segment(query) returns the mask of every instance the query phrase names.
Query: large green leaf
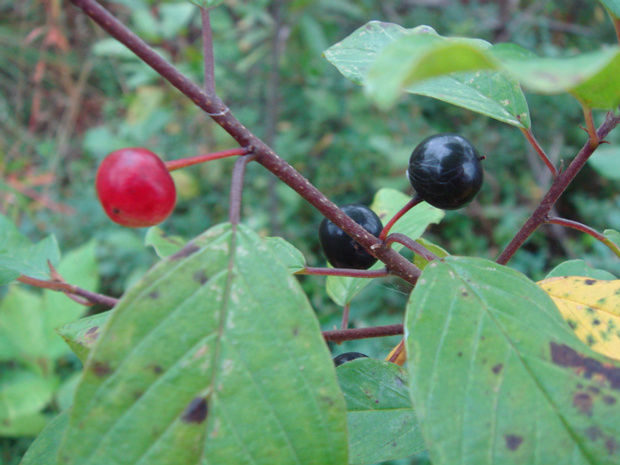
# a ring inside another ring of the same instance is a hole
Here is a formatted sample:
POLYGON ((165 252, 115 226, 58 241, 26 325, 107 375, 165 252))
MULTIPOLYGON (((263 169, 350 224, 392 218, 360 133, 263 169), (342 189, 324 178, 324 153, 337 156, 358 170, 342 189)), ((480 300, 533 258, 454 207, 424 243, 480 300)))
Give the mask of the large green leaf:
POLYGON ((605 7, 610 14, 611 14, 613 18, 617 19, 620 18, 620 0, 599 0, 605 7))
POLYGON ((64 433, 69 423, 69 412, 63 412, 53 419, 37 437, 24 456, 20 465, 57 465, 57 453, 64 433))
POLYGON ((16 277, 20 274, 26 275, 38 279, 49 279, 50 275, 48 264, 48 259, 55 267, 58 263, 60 254, 56 240, 54 236, 50 236, 36 244, 32 244, 27 238, 20 233, 12 222, 2 215, 0 215, 0 267, 3 267, 2 280, 6 284, 8 276, 7 271, 12 270, 14 275, 18 273, 16 277))
POLYGON ((482 259, 448 257, 426 267, 410 299, 406 321, 408 364, 412 397, 434 465, 534 464, 620 464, 620 401, 620 364, 592 351, 576 338, 549 297, 538 286, 516 271, 482 259))
POLYGON ((59 452, 59 463, 79 465, 200 463, 205 464, 347 464, 347 449, 345 405, 336 380, 332 361, 320 332, 315 315, 297 281, 258 236, 242 225, 236 228, 226 224, 212 228, 176 254, 164 260, 128 291, 116 307, 88 358, 76 395, 70 423, 59 452))
POLYGON ((390 23, 372 21, 326 51, 325 56, 346 77, 359 84, 365 85, 377 104, 383 108, 389 108, 395 103, 401 91, 432 97, 477 112, 506 123, 521 127, 529 127, 530 123, 527 103, 517 81, 504 73, 495 71, 482 71, 496 67, 495 59, 486 52, 491 44, 477 39, 449 39, 438 35, 432 28, 423 25, 409 30, 390 23))
POLYGON ((348 417, 350 464, 367 464, 410 456, 424 449, 423 439, 408 392, 407 373, 399 366, 389 362, 368 358, 360 358, 339 366, 337 370, 339 381, 347 403, 348 417))
MULTIPOLYGON (((423 202, 412 209, 400 218, 391 231, 393 233, 398 232, 406 235, 413 239, 419 238, 430 224, 437 223, 445 216, 444 211, 423 202)), ((329 296, 339 305, 345 305, 350 303, 354 297, 370 283, 370 279, 329 276, 326 281, 326 289, 329 296)), ((411 197, 393 189, 383 188, 376 193, 371 208, 380 218, 384 225, 403 207, 410 201, 411 197)), ((378 269, 384 267, 383 263, 378 262, 370 269, 378 269)), ((393 249, 400 250, 402 246, 394 243, 393 249)))

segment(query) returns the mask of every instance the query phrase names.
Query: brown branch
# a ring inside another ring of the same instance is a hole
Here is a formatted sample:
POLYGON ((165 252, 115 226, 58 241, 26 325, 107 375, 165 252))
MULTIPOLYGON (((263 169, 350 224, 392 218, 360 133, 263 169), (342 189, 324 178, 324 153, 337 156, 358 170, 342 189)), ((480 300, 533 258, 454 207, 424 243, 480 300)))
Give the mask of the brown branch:
POLYGON ((207 95, 202 89, 182 74, 178 70, 120 22, 95 0, 70 0, 80 8, 94 21, 111 35, 130 49, 140 58, 191 100, 234 138, 242 146, 251 146, 258 162, 274 174, 362 246, 372 255, 382 261, 391 272, 412 284, 416 283, 420 273, 407 259, 391 249, 382 247, 382 242, 359 225, 352 219, 346 215, 331 201, 305 178, 237 120, 219 97, 207 95))
POLYGON ((342 268, 321 268, 307 267, 294 273, 298 275, 307 275, 330 276, 352 277, 361 278, 372 278, 385 277, 391 275, 387 269, 371 270, 362 270, 342 268))
POLYGON ((17 280, 19 282, 37 287, 66 293, 82 297, 90 302, 112 308, 118 303, 118 299, 113 298, 105 295, 95 293, 82 289, 77 286, 64 283, 41 280, 22 275, 17 280))
MULTIPOLYGON (((500 264, 506 264, 523 244, 539 226, 547 220, 549 212, 562 194, 583 167, 595 149, 588 140, 566 170, 558 174, 547 193, 542 200, 540 204, 517 233, 508 245, 496 260, 500 264)), ((613 112, 609 112, 604 122, 597 131, 597 137, 602 141, 620 122, 620 116, 615 116, 613 112)))
POLYGON ((337 343, 352 340, 399 335, 403 335, 403 324, 395 324, 393 325, 379 326, 370 328, 350 329, 341 330, 323 331, 322 333, 325 340, 329 342, 333 342, 337 343))
POLYGON ((385 243, 387 247, 393 243, 399 243, 423 258, 428 261, 438 260, 440 258, 434 254, 416 241, 405 235, 400 233, 393 233, 387 237, 385 243))

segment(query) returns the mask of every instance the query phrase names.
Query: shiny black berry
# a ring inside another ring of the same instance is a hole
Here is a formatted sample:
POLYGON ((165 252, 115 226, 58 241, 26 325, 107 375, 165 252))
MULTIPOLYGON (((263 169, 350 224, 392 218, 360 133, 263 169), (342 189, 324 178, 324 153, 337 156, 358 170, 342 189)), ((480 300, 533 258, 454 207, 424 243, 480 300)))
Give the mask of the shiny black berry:
MULTIPOLYGON (((319 239, 324 254, 330 264, 336 268, 361 269, 368 269, 378 260, 371 255, 360 245, 331 221, 325 218, 322 222, 319 229, 319 239)), ((360 204, 352 204, 341 207, 342 211, 370 233, 378 237, 383 227, 380 218, 369 208, 360 204)))
POLYGON ((433 135, 421 142, 414 150, 409 160, 408 176, 411 184, 420 198, 435 207, 446 210, 451 210, 460 208, 472 201, 479 191, 483 181, 483 172, 480 155, 470 142, 460 135, 449 133, 433 135))
POLYGON ((357 352, 349 352, 338 355, 333 360, 336 367, 353 360, 359 358, 368 358, 368 356, 364 354, 357 352))

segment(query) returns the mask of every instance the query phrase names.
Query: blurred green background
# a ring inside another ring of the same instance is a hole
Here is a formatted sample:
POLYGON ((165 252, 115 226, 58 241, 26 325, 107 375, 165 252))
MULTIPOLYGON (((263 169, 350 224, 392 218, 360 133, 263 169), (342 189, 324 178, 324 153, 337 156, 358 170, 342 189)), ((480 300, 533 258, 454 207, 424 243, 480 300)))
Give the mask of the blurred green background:
MULTIPOLYGON (((519 130, 435 100, 407 94, 390 113, 380 112, 366 99, 362 89, 346 80, 321 56, 324 50, 370 20, 390 21, 408 28, 427 23, 443 35, 477 37, 493 42, 513 41, 542 55, 555 56, 597 49, 616 40, 613 28, 603 9, 594 1, 484 1, 414 0, 398 2, 361 0, 229 1, 212 11, 217 90, 235 115, 337 203, 371 203, 375 191, 385 186, 411 193, 405 174, 409 154, 419 141, 437 132, 460 132, 475 144, 485 159, 486 182, 477 200, 461 211, 450 212, 424 236, 452 253, 495 258, 532 211, 550 184, 550 176, 519 130)), ((94 241, 101 293, 117 296, 159 259, 144 243, 145 230, 130 230, 110 222, 98 204, 93 183, 98 164, 112 149, 142 145, 168 160, 236 147, 234 141, 185 98, 67 2, 55 0, 0 1, 0 212, 10 218, 33 242, 54 233, 64 253, 94 241)), ((104 2, 115 14, 196 82, 202 81, 200 11, 188 1, 120 0, 104 2)), ((281 235, 303 251, 310 266, 325 266, 315 233, 322 216, 260 166, 248 166, 243 214, 246 223, 263 235, 281 235)), ((169 234, 190 238, 227 218, 231 160, 220 160, 174 173, 180 195, 176 211, 161 227, 169 234)), ((545 225, 525 245, 509 264, 537 280, 554 266, 567 259, 583 258, 592 266, 620 275, 620 262, 605 246, 575 231, 545 225)), ((586 139, 580 106, 569 96, 546 97, 528 94, 534 134, 556 165, 569 163, 586 139)), ((584 222, 600 231, 609 228, 620 230, 620 198, 617 181, 604 178, 587 165, 556 206, 557 215, 584 222)), ((404 302, 410 289, 397 279, 375 280, 351 306, 351 326, 359 327, 402 322, 404 302)), ((340 325, 341 310, 326 296, 323 277, 300 278, 325 330, 340 325)), ((334 355, 353 349, 383 359, 399 338, 350 342, 333 348, 334 355)), ((0 438, 0 464, 17 464, 31 438, 7 434, 0 438)), ((70 380, 80 364, 68 354, 53 361, 59 382, 70 380)), ((51 417, 63 404, 55 387, 49 401, 37 408, 51 417)), ((17 361, 0 361, 0 374, 11 371, 17 361)), ((4 400, 0 380, 0 412, 4 400)), ((594 118, 599 123, 604 115, 599 111, 594 118)), ((608 140, 619 141, 617 131, 608 140)))

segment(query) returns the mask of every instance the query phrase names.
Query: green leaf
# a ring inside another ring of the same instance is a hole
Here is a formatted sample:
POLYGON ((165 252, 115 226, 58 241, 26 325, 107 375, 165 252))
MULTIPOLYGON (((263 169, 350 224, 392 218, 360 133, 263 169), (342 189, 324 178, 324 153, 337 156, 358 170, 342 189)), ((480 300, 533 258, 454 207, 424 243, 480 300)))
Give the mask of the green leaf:
POLYGON ((70 348, 78 357, 81 361, 85 363, 89 353, 96 343, 102 331, 104 326, 110 317, 112 311, 107 311, 78 320, 67 324, 57 329, 58 334, 61 336, 70 348))
POLYGON ((69 426, 60 449, 60 463, 86 465, 147 463, 151 465, 176 463, 259 464, 347 464, 347 448, 345 406, 335 376, 335 370, 314 313, 297 281, 258 236, 246 227, 224 224, 212 228, 176 254, 162 261, 125 294, 113 311, 98 342, 89 355, 77 392, 69 426))
POLYGON ((18 370, 14 369, 3 373, 0 377, 0 436, 34 436, 40 432, 47 422, 47 418, 40 413, 50 401, 58 381, 55 377, 45 377, 33 371, 24 369, 18 370))
POLYGON ((18 278, 21 274, 20 272, 4 267, 0 266, 0 285, 4 285, 9 283, 13 281, 18 278))
MULTIPOLYGON (((60 257, 60 252, 56 240, 54 236, 50 236, 36 244, 32 244, 27 238, 20 233, 12 222, 2 215, 0 215, 0 267, 25 275, 38 279, 49 279, 50 275, 48 264, 48 260, 56 267, 60 257)), ((8 278, 9 274, 5 273, 4 278, 8 278)))
MULTIPOLYGON (((437 223, 445 216, 444 211, 431 206, 425 202, 423 202, 410 210, 395 224, 391 231, 404 234, 413 239, 419 238, 430 224, 437 223)), ((331 299, 339 305, 343 306, 350 303, 354 297, 370 283, 371 279, 329 276, 326 281, 326 290, 331 299)), ((376 193, 371 208, 380 218, 384 225, 403 207, 410 201, 411 197, 393 189, 383 188, 376 193)), ((384 267, 384 263, 378 262, 370 269, 379 269, 384 267)), ((393 247, 397 251, 403 247, 396 243, 393 247)))
POLYGON ((405 29, 394 24, 373 21, 367 24, 325 52, 325 56, 346 77, 358 84, 367 85, 367 89, 378 105, 386 109, 393 105, 401 91, 432 97, 480 113, 508 124, 526 128, 530 127, 529 112, 525 98, 516 80, 499 71, 481 71, 481 69, 497 68, 496 60, 486 50, 491 45, 481 40, 460 38, 445 38, 438 35, 435 30, 427 26, 420 26, 413 29, 405 29))
POLYGON ((20 465, 58 465, 58 450, 64 433, 69 423, 69 412, 65 411, 52 420, 38 436, 29 448, 24 456, 20 465))
POLYGON ((188 242, 183 238, 179 236, 167 236, 165 232, 158 226, 155 226, 148 229, 145 238, 144 244, 147 246, 152 246, 155 250, 156 254, 161 258, 167 257, 177 252, 188 242))
MULTIPOLYGON (((446 250, 439 246, 423 238, 415 240, 422 246, 437 256, 437 257, 442 258, 450 255, 446 250)), ((429 261, 420 256, 415 253, 413 262, 418 268, 422 270, 428 265, 429 261)))
POLYGON ((522 274, 487 260, 457 257, 448 257, 427 266, 411 296, 406 319, 408 365, 412 398, 434 465, 461 464, 570 464, 618 463, 620 450, 617 446, 620 427, 620 404, 617 400, 620 387, 620 364, 592 351, 576 338, 547 294, 522 274))
POLYGON ((617 231, 612 229, 606 229, 608 230, 604 230, 603 235, 617 246, 620 247, 620 232, 617 231))
POLYGON ((48 360, 47 353, 46 317, 40 295, 18 285, 11 285, 8 292, 0 302, 0 361, 7 361, 16 359, 25 363, 38 363, 44 360, 48 360))
POLYGON ((578 276, 587 277, 600 280, 613 280, 617 279, 614 275, 604 270, 594 269, 587 265, 585 261, 581 260, 572 260, 561 263, 547 274, 546 278, 568 276, 578 276))
POLYGON ((620 18, 620 0, 600 0, 598 1, 602 4, 612 17, 612 19, 616 19, 620 18))
POLYGON ((302 270, 306 267, 306 262, 302 252, 290 243, 282 238, 278 237, 268 237, 263 240, 281 262, 288 268, 291 273, 302 270))
MULTIPOLYGON (((55 359, 68 354, 66 345, 56 332, 56 328, 81 317, 86 313, 88 308, 70 299, 63 293, 49 290, 44 290, 43 295, 43 320, 45 324, 46 354, 50 358, 55 359)), ((65 254, 58 267, 58 273, 69 283, 94 292, 99 288, 99 273, 96 258, 96 241, 92 240, 86 244, 65 254)))
POLYGON ((539 58, 513 44, 502 46, 497 45, 495 49, 495 54, 501 61, 501 66, 517 78, 522 85, 533 92, 544 94, 556 94, 566 92, 570 93, 581 102, 591 108, 598 108, 609 109, 617 107, 620 102, 620 87, 617 82, 617 78, 620 73, 620 50, 617 46, 605 48, 601 50, 563 58, 539 58))
POLYGON ((392 363, 368 358, 364 358, 345 363, 337 368, 338 378, 347 403, 350 459, 350 464, 367 464, 410 456, 424 449, 424 443, 408 393, 407 374, 402 368, 392 363))
POLYGON ((620 146, 606 146, 599 147, 588 160, 589 165, 596 170, 598 174, 607 179, 616 181, 620 180, 620 146))

